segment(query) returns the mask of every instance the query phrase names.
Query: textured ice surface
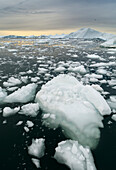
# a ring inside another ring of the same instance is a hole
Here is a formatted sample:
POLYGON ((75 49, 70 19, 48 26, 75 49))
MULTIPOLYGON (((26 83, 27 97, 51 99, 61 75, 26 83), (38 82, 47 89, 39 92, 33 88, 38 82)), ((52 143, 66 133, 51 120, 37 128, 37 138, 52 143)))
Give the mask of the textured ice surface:
POLYGON ((90 150, 89 147, 84 147, 77 142, 79 141, 66 140, 68 141, 63 141, 59 143, 57 148, 55 149, 56 151, 54 157, 59 163, 65 164, 69 167, 70 167, 71 170, 96 170, 96 167, 95 167, 93 158, 90 150))
POLYGON ((60 75, 58 76, 47 83, 42 88, 37 94, 36 97, 36 101, 39 102, 40 106, 45 113, 55 114, 55 116, 54 120, 50 115, 47 119, 45 119, 48 124, 49 122, 49 126, 54 127, 61 126, 64 130, 65 135, 71 138, 71 139, 78 140, 81 144, 85 145, 89 145, 90 147, 94 147, 99 139, 100 135, 99 127, 103 127, 102 121, 103 117, 102 115, 106 115, 111 113, 110 107, 108 105, 105 100, 100 94, 100 93, 93 89, 91 86, 87 85, 85 86, 78 81, 77 79, 72 76, 66 75, 60 75))
POLYGON ((10 77, 7 82, 5 82, 2 84, 6 87, 9 87, 18 85, 22 83, 19 79, 12 77, 10 77))
POLYGON ((3 110, 3 117, 7 117, 15 114, 20 110, 20 107, 17 107, 13 109, 9 107, 5 107, 3 110))
POLYGON ((33 117, 37 116, 39 108, 39 104, 37 103, 29 103, 25 105, 24 104, 21 108, 21 111, 18 113, 23 114, 24 114, 24 115, 33 117))
POLYGON ((20 88, 16 91, 6 97, 4 100, 5 103, 17 103, 15 102, 20 103, 26 103, 33 100, 34 99, 37 86, 37 85, 33 83, 31 84, 26 85, 28 86, 24 86, 20 88))
POLYGON ((38 158, 42 158, 40 157, 44 156, 45 148, 45 143, 44 145, 45 139, 41 138, 39 139, 34 139, 33 138, 32 143, 28 148, 28 153, 33 156, 38 158))

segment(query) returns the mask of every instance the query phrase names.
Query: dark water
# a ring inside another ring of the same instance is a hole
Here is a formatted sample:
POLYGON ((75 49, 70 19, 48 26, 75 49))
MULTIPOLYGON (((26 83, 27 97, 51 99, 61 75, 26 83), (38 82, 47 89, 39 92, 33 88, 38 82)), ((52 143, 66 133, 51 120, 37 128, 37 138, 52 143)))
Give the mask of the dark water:
MULTIPOLYGON (((42 125, 41 117, 42 111, 40 110, 37 117, 33 118, 18 114, 5 118, 0 113, 0 170, 35 170, 37 169, 31 160, 31 157, 28 153, 28 147, 31 143, 33 138, 45 138, 45 147, 46 145, 45 155, 40 159, 41 169, 44 170, 68 170, 69 168, 64 165, 59 164, 53 157, 58 143, 66 139, 62 132, 61 128, 54 130, 48 128, 42 125), (31 120, 34 124, 28 133, 23 130, 27 120, 31 120), (23 124, 16 126, 19 120, 23 120, 23 124), (3 123, 5 119, 7 123, 3 123)), ((84 63, 88 73, 95 73, 97 68, 90 68, 91 60, 86 58, 85 52, 90 54, 95 53, 106 58, 105 62, 109 62, 109 58, 110 54, 107 53, 107 49, 101 49, 98 47, 100 42, 96 40, 91 46, 87 44, 81 44, 81 48, 78 48, 78 44, 76 40, 69 42, 65 43, 71 45, 64 48, 60 48, 63 46, 57 46, 45 44, 36 45, 24 47, 17 45, 14 43, 6 45, 4 49, 0 49, 0 86, 3 87, 3 82, 6 81, 9 77, 14 76, 20 79, 20 73, 25 72, 30 69, 34 72, 31 74, 24 73, 29 76, 28 85, 31 81, 31 77, 37 76, 38 68, 47 68, 51 76, 47 79, 44 72, 39 75, 41 83, 38 86, 37 91, 40 90, 41 86, 51 79, 60 73, 55 73, 53 68, 49 69, 49 68, 54 66, 58 66, 60 62, 64 61, 65 62, 70 61, 84 63), (80 57, 76 58, 66 55, 70 49, 76 50, 70 55, 76 54, 80 57), (41 61, 41 63, 38 62, 38 57, 43 57, 41 56, 46 56, 41 61), (8 49, 17 49, 17 52, 9 52, 8 49)), ((116 170, 116 122, 112 121, 110 116, 106 116, 103 122, 105 127, 101 131, 101 136, 100 141, 96 149, 92 151, 97 169, 100 170, 116 170), (111 124, 108 122, 111 121, 111 124)), ((110 94, 105 96, 107 99, 111 94, 115 94, 115 90, 114 90, 106 84, 101 86, 104 90, 109 92, 110 94)), ((11 104, 0 105, 1 110, 2 109, 7 106, 14 107, 24 105, 19 103, 11 104)), ((112 72, 115 68, 114 66, 106 67, 106 70, 112 72)), ((104 76, 104 79, 109 80, 111 79, 111 75, 109 76, 104 76)), ((79 80, 85 75, 80 76, 76 75, 79 80)), ((19 87, 25 85, 23 82, 19 87)), ((101 61, 95 60, 96 63, 101 61)), ((58 45, 62 45, 61 41, 59 44, 58 45)), ((68 71, 63 72, 68 74, 68 71)), ((116 53, 112 55, 116 56, 116 53)), ((8 92, 9 94, 12 92, 8 92)), ((2 40, 1 45, 2 47, 2 40)))

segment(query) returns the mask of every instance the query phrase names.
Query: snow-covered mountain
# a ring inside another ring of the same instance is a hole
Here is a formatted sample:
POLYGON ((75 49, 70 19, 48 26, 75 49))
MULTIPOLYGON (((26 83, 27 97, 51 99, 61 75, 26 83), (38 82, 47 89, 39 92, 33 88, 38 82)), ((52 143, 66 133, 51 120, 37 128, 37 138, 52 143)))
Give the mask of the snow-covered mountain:
POLYGON ((66 39, 64 38, 68 39, 75 38, 75 39, 79 38, 86 39, 91 39, 98 38, 102 39, 106 41, 113 38, 116 38, 116 35, 107 33, 100 32, 90 28, 81 28, 81 29, 75 32, 73 32, 69 34, 64 34, 58 35, 60 34, 52 35, 47 35, 33 36, 35 35, 27 36, 17 36, 13 35, 3 36, 1 38, 25 38, 30 39, 28 38, 34 39, 38 39, 36 38, 43 39, 49 39, 47 38, 54 39, 66 39))
POLYGON ((99 38, 105 40, 106 40, 116 37, 116 35, 111 34, 107 33, 103 33, 90 28, 81 28, 81 29, 75 32, 73 32, 65 36, 64 38, 77 38, 90 39, 99 38))

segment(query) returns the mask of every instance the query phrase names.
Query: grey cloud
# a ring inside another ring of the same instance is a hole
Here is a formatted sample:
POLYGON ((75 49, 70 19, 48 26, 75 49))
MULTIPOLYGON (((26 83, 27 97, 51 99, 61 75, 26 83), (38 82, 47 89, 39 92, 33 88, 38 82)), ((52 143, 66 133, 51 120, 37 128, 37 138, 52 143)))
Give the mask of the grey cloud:
POLYGON ((116 27, 116 22, 115 18, 116 14, 115 5, 116 7, 116 2, 113 0, 97 0, 99 1, 93 0, 16 0, 18 1, 10 0, 4 1, 6 2, 2 4, 0 8, 0 29, 8 30, 27 30, 25 29, 32 30, 38 30, 59 29, 71 29, 79 27, 92 27, 90 26, 99 27, 108 27, 112 29, 112 28, 116 27))

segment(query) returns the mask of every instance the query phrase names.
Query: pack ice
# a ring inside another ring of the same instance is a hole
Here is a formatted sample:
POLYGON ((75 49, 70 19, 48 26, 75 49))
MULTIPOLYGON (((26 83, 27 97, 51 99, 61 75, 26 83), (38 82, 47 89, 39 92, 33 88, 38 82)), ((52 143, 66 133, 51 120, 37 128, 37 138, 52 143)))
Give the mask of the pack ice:
POLYGON ((65 164, 69 167, 70 167, 71 170, 96 170, 96 166, 95 168, 93 157, 89 148, 90 147, 84 147, 77 142, 79 141, 65 140, 67 141, 63 141, 59 143, 57 148, 55 149, 56 151, 54 157, 59 163, 65 164))
POLYGON ((46 124, 53 128, 56 127, 61 126, 64 131, 64 134, 74 140, 78 140, 80 144, 84 146, 88 145, 92 148, 96 147, 100 137, 100 132, 99 128, 104 126, 103 125, 102 121, 103 119, 103 115, 107 115, 111 113, 110 107, 108 105, 105 100, 100 94, 99 92, 98 92, 90 86, 88 85, 85 86, 78 81, 75 77, 68 75, 63 74, 54 78, 42 86, 41 90, 37 93, 36 98, 36 102, 39 102, 41 108, 44 112, 43 114, 49 113, 48 116, 43 117, 46 124))

